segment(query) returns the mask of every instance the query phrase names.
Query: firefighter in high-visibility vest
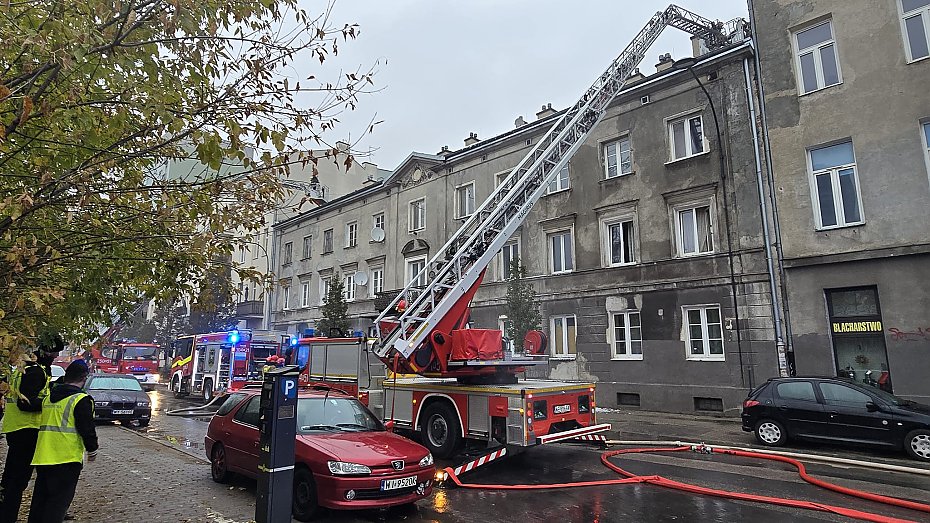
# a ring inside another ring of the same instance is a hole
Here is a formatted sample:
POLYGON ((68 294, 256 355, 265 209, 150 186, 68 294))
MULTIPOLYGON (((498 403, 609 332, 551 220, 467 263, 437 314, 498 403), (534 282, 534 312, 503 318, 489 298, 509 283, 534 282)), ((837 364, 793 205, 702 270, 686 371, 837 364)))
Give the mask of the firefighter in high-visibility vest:
POLYGON ((32 462, 36 469, 36 478, 28 523, 60 523, 64 520, 75 493, 86 453, 87 461, 91 462, 96 459, 98 444, 94 422, 93 399, 82 390, 90 370, 84 360, 75 360, 68 367, 65 374, 52 388, 43 402, 40 424, 36 447, 32 462))
POLYGON ((2 430, 8 445, 8 451, 0 485, 0 523, 14 523, 17 519, 24 492, 32 476, 33 468, 31 464, 37 440, 43 399, 49 394, 50 366, 58 354, 64 347, 64 342, 60 336, 54 335, 41 342, 35 353, 28 353, 12 368, 8 381, 8 387, 5 394, 6 406, 2 430))

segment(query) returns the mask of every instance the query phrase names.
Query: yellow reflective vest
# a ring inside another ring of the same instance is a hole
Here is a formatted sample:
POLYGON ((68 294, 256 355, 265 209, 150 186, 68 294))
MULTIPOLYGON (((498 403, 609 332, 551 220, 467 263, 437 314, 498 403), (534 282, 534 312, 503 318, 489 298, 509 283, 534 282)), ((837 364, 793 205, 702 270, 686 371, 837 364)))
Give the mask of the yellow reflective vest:
POLYGON ((31 465, 55 465, 74 462, 82 463, 85 449, 83 441, 76 428, 74 413, 75 407, 79 401, 88 395, 84 393, 76 393, 57 402, 52 402, 48 396, 43 400, 43 406, 36 448, 31 465))
MULTIPOLYGON (((20 410, 17 404, 17 400, 20 399, 20 388, 25 369, 19 365, 12 370, 9 383, 10 387, 6 395, 7 399, 7 407, 3 419, 3 424, 2 433, 9 433, 27 428, 38 429, 40 425, 41 412, 27 412, 20 410)), ((49 377, 45 372, 44 368, 40 367, 45 377, 45 384, 38 397, 43 400, 48 397, 49 391, 49 377)))

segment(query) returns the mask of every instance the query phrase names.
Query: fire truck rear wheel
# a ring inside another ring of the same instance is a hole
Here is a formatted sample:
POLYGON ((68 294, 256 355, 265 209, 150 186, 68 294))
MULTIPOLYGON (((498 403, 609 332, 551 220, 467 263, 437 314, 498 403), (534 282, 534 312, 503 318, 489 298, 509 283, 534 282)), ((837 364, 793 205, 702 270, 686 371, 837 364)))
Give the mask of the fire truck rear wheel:
POLYGON ((226 454, 224 446, 220 443, 215 443, 211 453, 211 476, 214 481, 218 483, 226 483, 231 475, 228 470, 226 454))
POLYGON ((303 466, 298 465, 294 474, 294 484, 292 513, 295 519, 302 522, 311 521, 317 514, 319 510, 317 491, 312 472, 303 466))
POLYGON ((203 386, 203 400, 207 402, 212 401, 214 396, 214 392, 213 381, 210 379, 205 379, 203 386))
POLYGON ((448 458, 455 454, 461 443, 461 427, 455 412, 451 406, 442 402, 433 402, 426 407, 421 417, 421 424, 420 428, 422 442, 436 458, 448 458))

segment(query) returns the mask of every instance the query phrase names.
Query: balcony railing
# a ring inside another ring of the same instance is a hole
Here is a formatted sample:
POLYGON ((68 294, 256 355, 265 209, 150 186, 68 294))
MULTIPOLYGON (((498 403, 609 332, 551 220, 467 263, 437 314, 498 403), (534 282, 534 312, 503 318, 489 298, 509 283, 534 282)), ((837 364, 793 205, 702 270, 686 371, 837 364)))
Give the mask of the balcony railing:
POLYGON ((258 300, 251 300, 238 303, 236 307, 236 316, 242 318, 261 318, 264 314, 264 301, 258 300))

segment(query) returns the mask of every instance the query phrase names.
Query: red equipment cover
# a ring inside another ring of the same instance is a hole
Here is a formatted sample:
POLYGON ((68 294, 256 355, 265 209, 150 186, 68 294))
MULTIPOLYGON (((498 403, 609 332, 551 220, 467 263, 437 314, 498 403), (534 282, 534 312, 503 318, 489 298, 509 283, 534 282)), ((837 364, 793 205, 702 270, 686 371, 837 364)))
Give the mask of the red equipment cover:
POLYGON ((452 331, 452 344, 451 359, 459 361, 464 360, 495 360, 503 358, 502 331, 487 329, 461 329, 452 331))

